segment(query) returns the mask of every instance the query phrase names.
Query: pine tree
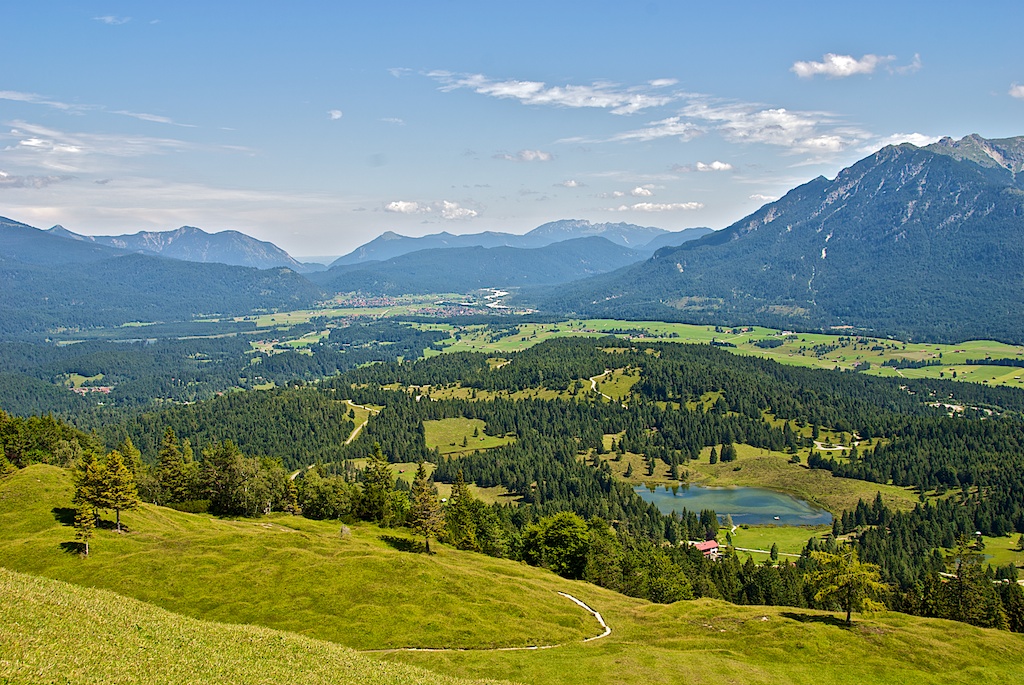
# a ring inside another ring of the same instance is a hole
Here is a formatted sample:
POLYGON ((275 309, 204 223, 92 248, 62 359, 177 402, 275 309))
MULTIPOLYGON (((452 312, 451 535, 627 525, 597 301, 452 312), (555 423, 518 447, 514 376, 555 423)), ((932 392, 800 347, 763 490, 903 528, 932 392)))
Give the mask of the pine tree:
POLYGON ((423 462, 421 461, 418 466, 417 472, 412 487, 411 498, 410 521, 415 532, 424 537, 426 553, 430 554, 430 537, 439 535, 445 528, 444 513, 434 492, 423 462))
POLYGON ((117 530, 121 532, 120 514, 122 510, 132 509, 139 505, 139 499, 136 487, 134 475, 125 462, 124 457, 116 450, 107 455, 106 476, 103 483, 104 487, 103 497, 106 507, 115 510, 117 530))
POLYGON ((452 486, 452 491, 445 507, 445 541, 459 549, 478 551, 479 547, 476 537, 476 527, 473 515, 473 497, 464 479, 463 473, 460 469, 452 486))
POLYGON ((709 461, 710 464, 716 464, 718 461, 718 455, 715 447, 712 445, 711 449, 709 461))
POLYGON ((74 523, 75 533, 75 539, 83 545, 83 556, 88 556, 90 551, 89 542, 92 537, 94 532, 96 515, 92 508, 87 505, 76 508, 74 523))
POLYGON ((770 549, 770 560, 777 563, 779 555, 777 543, 773 543, 770 549))
POLYGON ((390 522, 392 512, 391 495, 394 485, 394 478, 387 460, 384 456, 379 443, 375 443, 364 472, 359 506, 360 518, 386 525, 390 522))
POLYGON ((157 469, 157 477, 164 502, 182 502, 188 498, 188 478, 185 468, 185 464, 177 437, 171 427, 166 427, 161 448, 159 452, 159 459, 157 469))

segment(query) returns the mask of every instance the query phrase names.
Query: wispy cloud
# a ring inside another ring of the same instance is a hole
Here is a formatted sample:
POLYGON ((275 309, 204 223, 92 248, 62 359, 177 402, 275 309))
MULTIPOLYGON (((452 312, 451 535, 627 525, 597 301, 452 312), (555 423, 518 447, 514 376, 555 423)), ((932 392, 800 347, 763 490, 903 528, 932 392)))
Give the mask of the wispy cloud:
POLYGON ((391 124, 399 126, 405 126, 406 122, 402 118, 392 117, 387 117, 385 118, 381 118, 380 121, 391 124))
POLYGON ((131 21, 131 17, 121 17, 110 15, 98 16, 93 18, 93 20, 108 25, 116 26, 125 24, 131 21))
POLYGON ((343 116, 343 111, 336 109, 328 110, 327 114, 330 120, 335 121, 341 119, 343 116))
POLYGON ((166 124, 188 128, 196 128, 191 124, 185 124, 177 122, 170 118, 165 116, 146 113, 141 113, 122 110, 118 110, 110 113, 138 119, 143 121, 166 124))
POLYGON ((578 188, 585 187, 585 184, 573 179, 569 179, 556 184, 554 185, 567 188, 578 188))
POLYGON ((446 200, 430 203, 422 203, 415 201, 398 200, 387 203, 384 207, 384 211, 409 215, 439 214, 443 219, 452 220, 468 219, 478 216, 478 211, 463 207, 459 203, 446 200))
POLYGON ((1012 97, 1020 99, 1024 99, 1024 85, 1013 83, 1009 89, 1008 94, 1012 97))
POLYGON ((72 111, 86 109, 99 109, 94 107, 70 104, 58 101, 33 93, 29 93, 5 90, 0 90, 0 100, 5 100, 33 104, 42 105, 65 111, 72 111))
POLYGON ((0 170, 0 189, 23 188, 44 188, 53 184, 68 181, 74 179, 74 176, 66 175, 51 175, 45 176, 23 175, 13 175, 0 170))
MULTIPOLYGON (((80 133, 67 132, 22 121, 11 123, 11 128, 4 132, 0 132, 0 141, 9 141, 3 149, 7 158, 23 165, 63 172, 102 171, 106 165, 101 158, 129 158, 165 154, 179 151, 205 148, 179 139, 116 134, 80 133)), ((210 148, 205 149, 228 149, 223 146, 219 148, 210 148)))
POLYGON ((632 211, 645 212, 650 213, 676 211, 698 210, 704 207, 703 203, 696 202, 674 203, 658 203, 643 202, 630 205, 622 205, 609 211, 625 212, 632 211))
POLYGON ((545 151, 524 149, 514 154, 504 153, 496 153, 493 158, 510 161, 523 162, 545 162, 550 161, 555 157, 550 153, 545 151))
POLYGON ((513 99, 527 105, 550 106, 569 108, 590 108, 605 109, 615 114, 632 114, 644 109, 666 105, 675 100, 677 96, 653 91, 675 83, 670 79, 660 79, 643 86, 624 87, 618 84, 601 81, 583 85, 548 86, 545 82, 520 80, 496 80, 481 74, 460 74, 444 71, 434 71, 426 74, 442 84, 441 90, 447 92, 462 89, 469 89, 476 93, 501 99, 513 99))
POLYGON ((871 74, 879 67, 895 61, 895 55, 883 56, 868 54, 858 59, 851 56, 832 53, 826 53, 821 62, 811 61, 796 61, 790 69, 800 78, 812 78, 819 75, 823 75, 829 78, 844 78, 860 74, 871 74))
POLYGON ((761 194, 753 194, 749 196, 749 199, 762 202, 772 202, 778 199, 778 197, 761 194))
POLYGON ((680 116, 677 116, 651 122, 642 128, 626 131, 601 139, 578 137, 559 140, 560 143, 572 143, 635 142, 647 142, 664 138, 675 137, 684 143, 706 132, 701 127, 691 122, 685 121, 680 116))
POLYGON ((715 130, 730 143, 757 143, 785 147, 797 153, 825 154, 839 152, 857 144, 861 144, 873 136, 869 133, 856 127, 842 125, 834 115, 825 112, 805 111, 793 111, 782 108, 766 108, 754 103, 718 103, 697 101, 683 109, 685 116, 715 130))

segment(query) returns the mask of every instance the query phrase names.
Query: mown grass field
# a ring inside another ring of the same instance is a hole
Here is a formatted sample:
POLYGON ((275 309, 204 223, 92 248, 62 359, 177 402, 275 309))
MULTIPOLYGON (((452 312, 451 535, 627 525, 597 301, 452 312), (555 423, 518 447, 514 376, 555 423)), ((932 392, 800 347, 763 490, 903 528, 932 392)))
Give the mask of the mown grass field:
POLYGON ((117 592, 175 612, 170 614, 116 596, 3 573, 0 577, 0 677, 13 682, 447 682, 431 674, 409 674, 403 663, 462 678, 490 678, 531 684, 674 683, 945 683, 1018 682, 1024 675, 1024 636, 890 613, 858 618, 850 629, 831 613, 780 607, 740 607, 709 599, 655 606, 520 564, 452 550, 440 545, 435 556, 399 551, 379 538, 381 534, 404 537, 402 533, 358 525, 343 539, 336 524, 285 517, 230 522, 147 506, 123 515, 130 532, 99 531, 88 559, 60 548, 72 531, 57 520, 71 498, 67 474, 53 467, 32 466, 0 482, 0 566, 117 592), (561 644, 548 650, 354 653, 309 637, 364 649, 409 646, 485 647, 561 644), (567 591, 601 612, 613 632, 604 639, 582 643, 602 631, 592 616, 554 592, 567 591), (388 671, 366 670, 360 656, 376 658, 388 671), (267 627, 298 634, 271 633, 267 627))
MULTIPOLYGON (((737 527, 732 534, 734 547, 753 549, 770 550, 773 543, 777 544, 779 552, 785 554, 800 554, 810 538, 815 537, 821 539, 827 534, 831 533, 831 526, 768 526, 761 526, 737 527)), ((749 553, 758 562, 770 558, 768 554, 749 553)), ((718 539, 725 542, 725 529, 718 539)), ((748 552, 738 552, 741 559, 745 558, 748 552)))

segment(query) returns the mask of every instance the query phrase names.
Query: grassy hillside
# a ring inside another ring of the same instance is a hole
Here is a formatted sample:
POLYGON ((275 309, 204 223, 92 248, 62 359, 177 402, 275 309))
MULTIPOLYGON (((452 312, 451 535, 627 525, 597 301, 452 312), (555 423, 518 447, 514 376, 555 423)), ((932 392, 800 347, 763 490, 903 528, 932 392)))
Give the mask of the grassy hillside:
POLYGON ((596 632, 595 619, 555 593, 568 584, 552 574, 517 563, 462 553, 439 546, 433 556, 400 551, 411 543, 405 532, 355 524, 344 538, 339 524, 286 516, 254 520, 223 520, 147 505, 121 515, 130 532, 122 536, 111 530, 98 530, 88 559, 65 550, 74 539, 72 528, 60 522, 67 519, 73 490, 67 472, 38 464, 17 473, 0 483, 0 566, 125 594, 187 616, 225 622, 255 624, 296 632, 358 648, 419 647, 486 647, 549 644, 580 639, 596 632))
MULTIPOLYGON (((179 617, 151 608, 144 619, 128 617, 135 602, 3 573, 0 582, 0 677, 17 682, 131 682, 134 672, 150 682, 239 682, 252 669, 274 675, 280 683, 295 679, 282 670, 290 663, 303 672, 302 682, 314 682, 346 659, 361 669, 352 652, 303 638, 312 637, 368 650, 411 646, 470 648, 436 652, 374 652, 373 659, 417 665, 455 677, 500 679, 526 683, 778 683, 886 683, 1015 682, 1024 677, 1024 636, 953 623, 886 613, 857 619, 849 629, 830 613, 782 607, 740 607, 712 600, 653 605, 519 564, 444 548, 432 557, 398 550, 409 543, 380 537, 404 534, 357 525, 343 538, 337 524, 290 517, 228 521, 147 506, 123 515, 129 533, 99 530, 89 559, 61 548, 74 537, 62 521, 72 493, 67 473, 53 467, 33 466, 0 481, 0 566, 118 592, 175 612, 179 617), (583 643, 601 630, 592 616, 555 592, 568 591, 600 612, 614 632, 604 639, 583 643), (303 636, 283 635, 248 626, 219 626, 179 616, 285 629, 303 636), (77 603, 96 596, 119 606, 85 611, 77 603), (546 650, 492 651, 490 647, 561 644, 546 650), (124 654, 124 678, 113 658, 115 648, 124 654), (128 634, 99 646, 104 634, 117 631, 128 634), (271 646, 280 663, 265 665, 271 646), (178 660, 174 649, 190 650, 190 657, 178 660)), ((362 682, 403 682, 407 670, 367 675, 362 682)), ((337 683, 354 672, 337 666, 337 683)))
POLYGON ((250 626, 233 626, 191 619, 115 594, 0 569, 0 682, 9 685, 52 683, 186 684, 199 683, 270 685, 292 682, 339 685, 352 684, 396 685, 422 683, 457 684, 469 681, 438 675, 411 666, 381 663, 339 645, 285 632, 250 626))

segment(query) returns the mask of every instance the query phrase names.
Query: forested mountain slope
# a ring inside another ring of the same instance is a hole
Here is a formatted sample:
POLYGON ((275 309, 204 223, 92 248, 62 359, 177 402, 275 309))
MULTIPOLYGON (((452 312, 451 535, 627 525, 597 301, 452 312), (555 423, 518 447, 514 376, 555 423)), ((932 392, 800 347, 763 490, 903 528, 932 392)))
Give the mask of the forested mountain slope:
POLYGON ((974 135, 957 142, 947 139, 922 149, 909 144, 889 146, 840 172, 833 181, 819 176, 726 229, 673 249, 661 250, 648 262, 564 288, 546 299, 544 308, 590 315, 627 316, 721 323, 761 323, 778 327, 818 328, 843 325, 908 339, 959 340, 973 338, 1024 341, 1024 302, 1018 294, 1024 290, 1024 176, 1020 176, 1022 138, 988 141, 974 135))

